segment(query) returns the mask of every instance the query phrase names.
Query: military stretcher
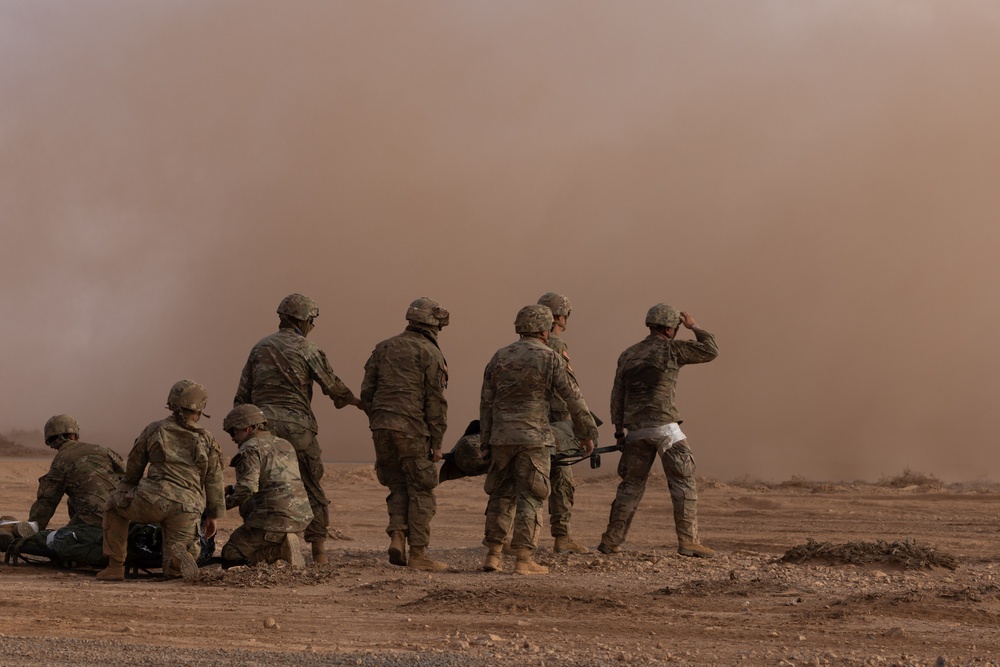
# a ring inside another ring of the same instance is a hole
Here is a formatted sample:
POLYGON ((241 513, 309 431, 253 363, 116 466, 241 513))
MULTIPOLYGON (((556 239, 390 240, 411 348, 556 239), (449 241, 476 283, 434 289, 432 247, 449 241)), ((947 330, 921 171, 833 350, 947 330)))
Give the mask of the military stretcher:
MULTIPOLYGON (((439 481, 444 481, 486 474, 489 467, 489 460, 482 457, 479 436, 479 421, 472 421, 464 434, 451 451, 442 456, 443 463, 439 476, 439 481)), ((565 466, 574 465, 589 459, 592 470, 601 467, 601 454, 621 452, 622 446, 618 444, 604 447, 597 447, 589 454, 581 447, 579 441, 573 434, 571 422, 555 422, 550 425, 557 444, 551 455, 551 466, 565 466)), ((595 421, 599 427, 602 422, 595 416, 595 421)))

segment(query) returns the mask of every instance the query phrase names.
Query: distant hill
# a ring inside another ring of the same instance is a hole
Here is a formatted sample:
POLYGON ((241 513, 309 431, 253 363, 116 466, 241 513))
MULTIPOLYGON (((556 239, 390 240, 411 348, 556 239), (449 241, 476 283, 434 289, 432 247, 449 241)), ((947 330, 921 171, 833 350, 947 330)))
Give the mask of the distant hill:
MULTIPOLYGON (((0 434, 0 457, 43 457, 48 455, 48 451, 44 448, 28 446, 19 442, 22 434, 30 436, 41 435, 35 432, 17 431, 6 435, 0 434)), ((36 440, 32 437, 30 438, 23 438, 29 442, 36 440)))

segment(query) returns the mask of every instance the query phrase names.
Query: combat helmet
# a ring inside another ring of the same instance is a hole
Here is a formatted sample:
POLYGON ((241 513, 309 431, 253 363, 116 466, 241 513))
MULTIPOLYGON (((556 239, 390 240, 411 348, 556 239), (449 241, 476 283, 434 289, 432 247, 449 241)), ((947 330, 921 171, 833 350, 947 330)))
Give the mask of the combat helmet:
POLYGON ((425 297, 420 297, 412 302, 408 307, 405 318, 409 322, 441 328, 448 325, 450 320, 450 315, 448 311, 439 304, 436 300, 425 297))
POLYGON ((262 411, 256 406, 252 404, 242 404, 232 409, 225 417, 223 423, 223 430, 227 433, 234 429, 240 429, 266 423, 266 418, 262 411))
POLYGON ((305 321, 319 316, 319 309, 316 303, 310 298, 296 292, 285 297, 280 303, 276 311, 280 315, 284 315, 298 320, 305 321))
POLYGON ((677 328, 681 321, 681 315, 679 310, 671 306, 661 303, 659 303, 650 308, 647 313, 645 322, 646 326, 659 326, 671 328, 677 328))
POLYGON ((538 299, 537 303, 548 307, 552 312, 553 316, 557 317, 562 316, 569 317, 572 309, 570 300, 564 295, 553 292, 547 292, 538 299))
POLYGON ((522 334, 547 332, 552 330, 554 319, 551 311, 547 306, 538 304, 524 306, 517 314, 514 324, 516 333, 522 334))
POLYGON ((207 388, 203 385, 191 380, 181 380, 173 385, 168 395, 167 408, 181 408, 196 412, 202 412, 207 405, 208 395, 207 388))
POLYGON ((79 434, 80 429, 78 423, 72 416, 63 414, 51 417, 44 425, 44 440, 47 442, 52 438, 56 436, 74 434, 79 434))

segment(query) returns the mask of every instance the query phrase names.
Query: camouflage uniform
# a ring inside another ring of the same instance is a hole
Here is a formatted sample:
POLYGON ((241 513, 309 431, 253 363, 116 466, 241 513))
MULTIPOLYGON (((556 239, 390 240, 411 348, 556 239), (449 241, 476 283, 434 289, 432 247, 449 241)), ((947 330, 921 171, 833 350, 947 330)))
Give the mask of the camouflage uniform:
POLYGON ((266 416, 269 429, 273 434, 290 442, 296 451, 301 477, 310 501, 313 519, 305 531, 305 541, 310 542, 326 540, 329 523, 329 501, 321 485, 324 469, 321 449, 317 440, 318 426, 311 407, 313 382, 318 383, 323 393, 332 398, 338 410, 355 401, 355 395, 334 373, 323 351, 314 343, 293 328, 282 328, 277 332, 264 338, 253 347, 243 370, 233 406, 251 403, 259 407, 266 416))
POLYGON ((257 431, 254 436, 242 443, 230 465, 236 469, 237 479, 233 492, 225 498, 227 509, 238 507, 244 523, 233 532, 222 550, 222 558, 227 561, 274 562, 280 558, 281 545, 287 533, 300 533, 309 525, 313 517, 308 497, 300 477, 295 451, 290 443, 265 431, 257 431))
POLYGON ((86 524, 100 526, 103 520, 104 508, 111 494, 117 486, 125 469, 122 457, 116 452, 101 446, 61 437, 61 445, 57 440, 58 450, 47 473, 39 479, 37 499, 30 509, 28 521, 37 521, 39 530, 44 530, 51 519, 63 495, 67 495, 67 507, 70 518, 68 525, 86 524))
MULTIPOLYGON (((550 475, 551 491, 548 500, 548 508, 550 520, 550 529, 552 537, 568 536, 572 509, 575 495, 575 482, 571 466, 552 466, 550 475)), ((559 395, 553 395, 550 401, 549 420, 554 426, 558 423, 561 430, 571 430, 571 416, 566 403, 559 395)), ((569 363, 568 346, 552 331, 547 344, 550 348, 565 359, 568 370, 572 373, 572 369, 569 363)), ((559 453, 577 449, 577 443, 567 438, 561 438, 556 432, 556 444, 553 451, 559 453)))
POLYGON ((368 409, 376 456, 376 471, 379 482, 390 489, 386 501, 389 516, 388 535, 400 530, 406 534, 411 547, 427 547, 429 542, 430 522, 436 511, 436 500, 433 490, 438 484, 438 475, 434 462, 428 458, 432 450, 440 450, 447 419, 447 403, 444 396, 448 376, 446 362, 438 346, 436 330, 410 324, 403 333, 379 343, 366 363, 360 397, 368 409))
MULTIPOLYGON (((680 423, 674 402, 676 382, 680 368, 684 365, 709 362, 719 354, 713 335, 700 327, 693 330, 698 341, 668 339, 652 333, 643 340, 625 350, 619 357, 611 398, 612 423, 623 426, 631 432, 625 440, 618 470, 621 480, 611 510, 607 529, 602 538, 602 543, 616 548, 625 541, 632 520, 645 491, 646 482, 663 437, 633 437, 633 431, 680 423)), ((696 501, 695 462, 686 440, 679 440, 662 454, 662 463, 672 501, 676 532, 680 543, 698 543, 696 501)))
POLYGON ((198 532, 203 510, 211 518, 221 518, 225 513, 220 446, 210 432, 194 424, 184 423, 175 415, 148 425, 137 439, 128 457, 124 477, 108 502, 104 517, 104 552, 111 559, 123 562, 126 556, 129 521, 140 523, 159 523, 162 529, 165 565, 176 544, 196 558, 200 555, 198 532))
POLYGON ((490 466, 484 486, 490 498, 487 508, 484 544, 500 545, 513 528, 511 548, 535 550, 540 526, 537 512, 550 490, 550 450, 556 443, 549 422, 550 401, 554 394, 565 400, 573 422, 575 435, 581 439, 594 439, 597 429, 575 380, 562 358, 538 338, 525 337, 495 353, 485 370, 480 405, 481 440, 484 447, 490 447, 490 466))

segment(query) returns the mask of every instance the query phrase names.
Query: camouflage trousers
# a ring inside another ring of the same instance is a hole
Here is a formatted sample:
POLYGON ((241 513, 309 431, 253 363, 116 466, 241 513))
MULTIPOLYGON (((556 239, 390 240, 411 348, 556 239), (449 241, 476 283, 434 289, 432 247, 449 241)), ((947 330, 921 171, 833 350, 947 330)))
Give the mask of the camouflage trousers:
POLYGON ((261 562, 272 563, 280 559, 281 546, 287 533, 253 528, 244 524, 234 531, 222 549, 221 556, 224 561, 235 562, 245 561, 251 564, 256 564, 261 562))
POLYGON ((124 562, 127 556, 129 523, 155 523, 161 526, 163 542, 164 566, 165 571, 174 544, 181 544, 196 560, 200 555, 199 532, 201 513, 196 511, 187 511, 189 508, 182 504, 165 498, 158 498, 151 500, 142 495, 120 494, 116 492, 108 502, 103 519, 103 553, 111 559, 124 562))
POLYGON ((487 546, 504 543, 506 536, 511 533, 511 548, 536 548, 541 525, 538 514, 543 502, 550 494, 550 449, 546 447, 494 446, 491 450, 490 467, 483 488, 490 496, 486 511, 485 535, 484 542, 487 546))
MULTIPOLYGON (((550 482, 551 490, 548 500, 548 510, 550 522, 550 530, 552 537, 562 537, 570 534, 570 523, 575 497, 575 480, 571 466, 551 465, 550 482)), ((574 435, 572 430, 573 426, 571 421, 551 422, 552 431, 556 439, 556 447, 549 453, 568 453, 580 451, 579 441, 574 435)))
POLYGON ((429 545, 430 523, 436 512, 436 499, 433 489, 439 484, 436 466, 429 458, 430 442, 426 436, 414 436, 406 433, 384 429, 372 430, 376 456, 375 470, 379 482, 390 490, 386 502, 389 517, 388 534, 400 531, 406 533, 410 547, 425 547, 429 545))
MULTIPOLYGON (((648 477, 654 461, 659 453, 657 447, 661 439, 648 439, 626 440, 618 468, 618 473, 621 479, 610 513, 607 530, 601 538, 604 543, 614 546, 624 543, 635 513, 644 494, 648 477)), ((695 475, 695 461, 686 440, 681 440, 668 449, 661 457, 663 468, 671 496, 676 534, 680 541, 698 543, 698 532, 696 510, 697 499, 695 475)))
POLYGON ((293 423, 274 420, 268 422, 271 433, 290 442, 296 451, 301 479, 307 493, 313 515, 313 519, 304 531, 304 538, 307 543, 327 539, 329 523, 329 501, 320 483, 324 473, 321 449, 315 434, 311 430, 293 423))

